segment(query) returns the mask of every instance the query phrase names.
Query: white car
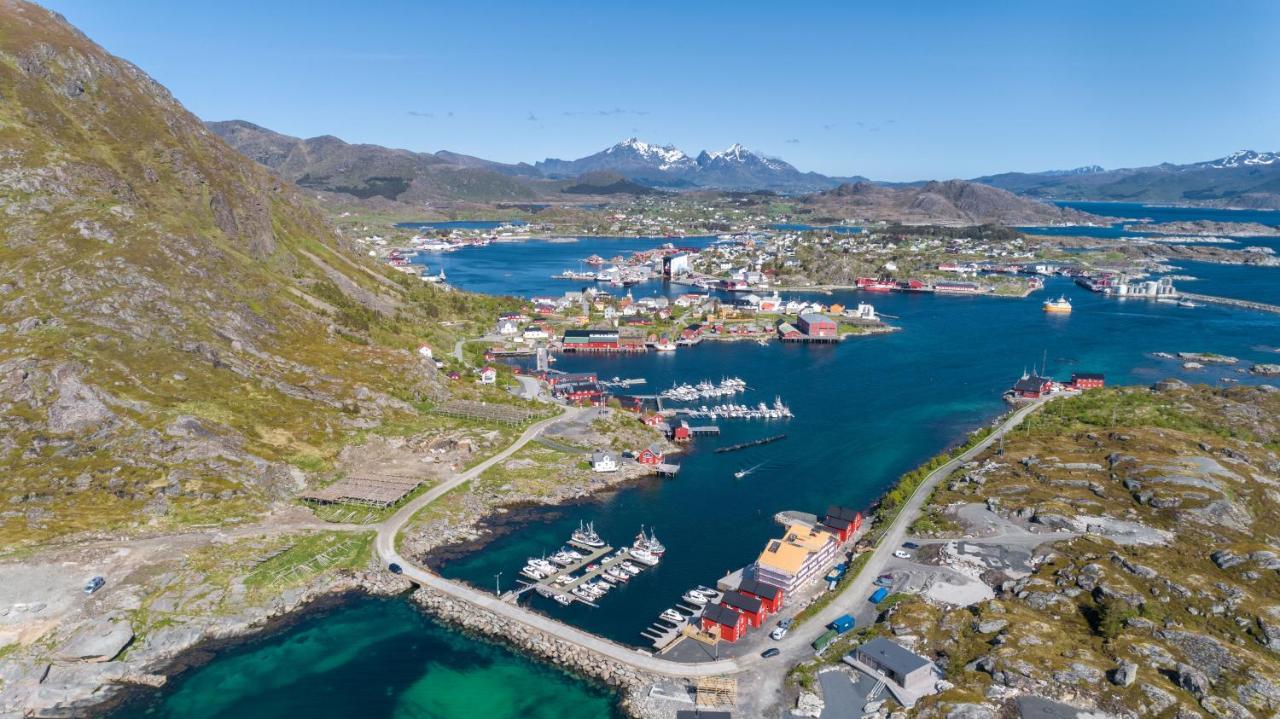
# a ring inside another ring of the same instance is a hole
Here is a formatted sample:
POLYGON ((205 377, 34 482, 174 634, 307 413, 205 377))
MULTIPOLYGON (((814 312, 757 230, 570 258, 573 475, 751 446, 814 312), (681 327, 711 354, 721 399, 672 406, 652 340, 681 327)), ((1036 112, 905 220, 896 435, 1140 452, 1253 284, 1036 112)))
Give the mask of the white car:
POLYGON ((782 640, 786 636, 788 629, 780 626, 773 629, 770 634, 770 638, 776 641, 782 640))
POLYGON ((897 550, 893 553, 895 557, 902 559, 911 559, 912 555, 908 552, 903 550, 897 550))

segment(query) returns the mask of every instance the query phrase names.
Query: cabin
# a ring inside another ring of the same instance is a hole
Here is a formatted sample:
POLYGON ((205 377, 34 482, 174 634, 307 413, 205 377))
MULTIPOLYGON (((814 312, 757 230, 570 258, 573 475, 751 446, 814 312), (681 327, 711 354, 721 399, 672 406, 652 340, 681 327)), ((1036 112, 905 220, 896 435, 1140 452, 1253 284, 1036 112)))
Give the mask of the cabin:
POLYGON ((784 592, 782 588, 776 586, 752 577, 743 579, 739 585, 737 591, 747 596, 755 597, 760 600, 763 608, 768 614, 776 614, 782 607, 784 592))
POLYGON ((733 609, 722 605, 709 605, 705 609, 701 618, 701 626, 703 630, 717 635, 720 639, 731 643, 735 642, 746 633, 748 619, 733 609))
POLYGON ((726 592, 721 599, 721 605, 737 610, 747 621, 747 625, 752 628, 761 628, 767 614, 760 599, 756 597, 734 592, 726 592))
POLYGON ((593 453, 591 461, 593 471, 600 473, 607 473, 617 471, 618 464, 616 459, 611 452, 597 451, 593 453))
POLYGON ((664 459, 664 455, 659 447, 656 443, 646 448, 637 454, 636 458, 637 462, 647 465, 655 465, 662 464, 664 459))
POLYGON ((800 315, 796 326, 806 337, 836 337, 837 327, 835 321, 824 315, 813 313, 805 313, 800 315))
POLYGON ((1073 373, 1071 380, 1072 387, 1079 390, 1097 389, 1105 387, 1104 374, 1094 373, 1073 373))
POLYGON ((1051 379, 1032 374, 1033 375, 1025 375, 1016 382, 1012 389, 1012 393, 1018 397, 1026 399, 1037 399, 1049 395, 1052 390, 1053 383, 1051 379))
POLYGON ((673 428, 671 435, 674 442, 686 442, 690 441, 692 436, 690 427, 687 422, 682 422, 673 428))
POLYGON ((480 371, 479 383, 491 385, 496 383, 497 373, 496 369, 490 366, 485 366, 480 371))

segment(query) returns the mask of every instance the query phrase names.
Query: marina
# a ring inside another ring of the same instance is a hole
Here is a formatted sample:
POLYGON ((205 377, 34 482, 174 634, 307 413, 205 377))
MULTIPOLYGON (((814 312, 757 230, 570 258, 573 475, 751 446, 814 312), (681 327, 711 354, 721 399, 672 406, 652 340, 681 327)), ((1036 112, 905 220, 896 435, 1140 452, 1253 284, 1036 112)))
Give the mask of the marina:
POLYGON ((515 601, 525 593, 532 591, 563 606, 579 603, 598 609, 597 602, 615 588, 623 586, 645 569, 657 566, 666 550, 653 533, 645 534, 643 527, 631 546, 615 550, 601 539, 591 523, 580 523, 579 528, 572 533, 566 547, 548 557, 532 558, 521 571, 520 588, 503 596, 506 601, 515 601))

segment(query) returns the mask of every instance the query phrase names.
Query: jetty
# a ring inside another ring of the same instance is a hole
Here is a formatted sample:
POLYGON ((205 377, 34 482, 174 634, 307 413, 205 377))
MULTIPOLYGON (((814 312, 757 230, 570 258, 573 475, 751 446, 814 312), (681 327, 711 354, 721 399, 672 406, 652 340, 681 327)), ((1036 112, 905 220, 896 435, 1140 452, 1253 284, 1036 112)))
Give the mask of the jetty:
POLYGON ((587 553, 583 558, 565 567, 553 575, 535 582, 523 579, 519 580, 522 588, 505 594, 503 600, 513 602, 528 591, 534 591, 542 596, 553 598, 559 596, 594 607, 599 606, 573 593, 574 589, 582 585, 600 579, 609 569, 628 561, 642 570, 647 569, 647 565, 632 559, 625 550, 615 553, 612 546, 593 547, 570 539, 568 544, 587 553), (600 562, 597 567, 566 583, 558 583, 559 579, 572 574, 596 562, 600 562))
POLYGON ((787 434, 779 434, 750 441, 722 447, 715 449, 715 453, 724 453, 736 451, 779 441, 786 438, 787 434))
POLYGON ((1187 300, 1264 312, 1280 314, 1280 306, 1260 302, 1193 293, 1179 292, 1179 298, 1187 300))

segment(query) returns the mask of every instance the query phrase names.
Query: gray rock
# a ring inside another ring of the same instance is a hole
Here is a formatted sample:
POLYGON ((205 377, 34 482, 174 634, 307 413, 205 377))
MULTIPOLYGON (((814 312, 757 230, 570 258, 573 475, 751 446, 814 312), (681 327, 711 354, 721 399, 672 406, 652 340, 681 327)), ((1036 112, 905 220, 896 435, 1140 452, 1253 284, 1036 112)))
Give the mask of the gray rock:
POLYGON ((74 635, 70 640, 57 650, 55 657, 61 661, 72 661, 103 662, 113 660, 134 639, 134 633, 129 623, 125 621, 113 621, 109 619, 102 619, 89 624, 74 635))
POLYGON ((977 632, 983 634, 992 634, 1000 631, 1008 626, 1008 621, 1003 619, 992 619, 988 620, 975 622, 974 627, 977 632))
POLYGON ((1207 695, 1211 687, 1209 677, 1202 671, 1186 664, 1178 664, 1174 670, 1174 674, 1180 687, 1198 698, 1202 698, 1207 695))
POLYGON ((1110 672, 1109 678, 1112 683, 1118 686, 1129 687, 1136 681, 1138 666, 1133 662, 1122 660, 1117 667, 1110 672))
POLYGON ((946 719, 995 719, 995 714, 993 710, 984 705, 966 703, 951 705, 947 708, 946 719))

